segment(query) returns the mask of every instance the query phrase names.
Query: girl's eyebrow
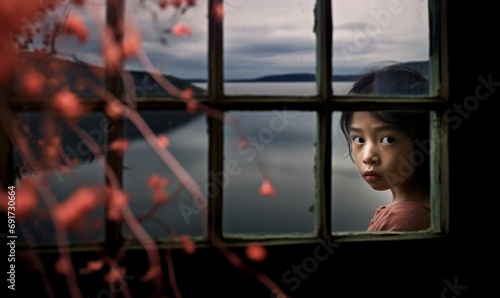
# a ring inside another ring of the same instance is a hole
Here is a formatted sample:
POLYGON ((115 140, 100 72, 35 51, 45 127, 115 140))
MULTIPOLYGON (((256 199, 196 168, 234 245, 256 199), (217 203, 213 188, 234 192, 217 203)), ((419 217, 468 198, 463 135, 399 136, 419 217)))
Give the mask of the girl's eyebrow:
MULTIPOLYGON (((398 129, 393 125, 380 125, 382 126, 377 126, 373 127, 373 130, 379 131, 396 130, 398 129)), ((363 130, 359 128, 350 126, 349 129, 351 131, 358 132, 362 132, 363 130)))

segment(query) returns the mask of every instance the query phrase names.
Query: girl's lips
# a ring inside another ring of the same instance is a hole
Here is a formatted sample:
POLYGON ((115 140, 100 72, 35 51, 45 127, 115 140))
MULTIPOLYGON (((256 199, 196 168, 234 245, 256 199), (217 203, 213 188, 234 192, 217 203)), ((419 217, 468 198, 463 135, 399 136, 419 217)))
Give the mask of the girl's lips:
POLYGON ((376 181, 381 179, 381 176, 377 174, 374 172, 366 171, 368 172, 364 172, 363 177, 364 177, 366 181, 376 181))
POLYGON ((378 181, 382 178, 380 176, 372 175, 365 175, 364 177, 366 181, 372 182, 377 181, 378 181))

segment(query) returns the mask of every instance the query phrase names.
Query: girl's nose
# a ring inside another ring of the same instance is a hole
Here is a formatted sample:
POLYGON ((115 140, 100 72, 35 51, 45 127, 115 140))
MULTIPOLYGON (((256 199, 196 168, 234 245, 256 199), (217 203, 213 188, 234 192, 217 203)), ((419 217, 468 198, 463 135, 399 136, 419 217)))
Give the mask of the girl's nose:
POLYGON ((363 163, 366 164, 376 165, 380 163, 380 158, 378 154, 376 146, 371 145, 367 143, 365 145, 365 151, 363 157, 363 163))

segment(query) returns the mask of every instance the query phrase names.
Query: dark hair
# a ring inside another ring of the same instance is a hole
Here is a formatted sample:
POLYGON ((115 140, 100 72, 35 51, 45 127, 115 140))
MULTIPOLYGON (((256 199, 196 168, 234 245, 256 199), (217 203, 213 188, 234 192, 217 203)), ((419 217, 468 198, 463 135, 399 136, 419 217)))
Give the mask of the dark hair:
POLYGON ((400 96, 412 96, 414 97, 427 95, 429 91, 429 86, 427 78, 420 72, 406 64, 398 63, 393 63, 391 64, 381 64, 375 65, 362 75, 359 78, 355 83, 349 92, 349 94, 360 94, 400 96))
MULTIPOLYGON (((428 94, 429 86, 427 78, 416 70, 404 64, 397 63, 384 66, 373 67, 369 72, 362 75, 354 84, 348 94, 365 94, 387 96, 420 96, 428 94)), ((427 143, 429 139, 429 113, 424 111, 399 111, 387 110, 385 111, 371 111, 373 116, 382 121, 393 125, 407 135, 414 141, 415 149, 421 151, 415 152, 417 157, 423 159, 418 161, 418 165, 415 171, 415 176, 423 186, 429 189, 429 153, 428 148, 419 148, 416 142, 419 141, 422 145, 427 143)), ((343 111, 340 120, 340 128, 347 142, 348 146, 349 157, 353 160, 352 153, 352 147, 350 141, 350 124, 354 111, 343 111)))

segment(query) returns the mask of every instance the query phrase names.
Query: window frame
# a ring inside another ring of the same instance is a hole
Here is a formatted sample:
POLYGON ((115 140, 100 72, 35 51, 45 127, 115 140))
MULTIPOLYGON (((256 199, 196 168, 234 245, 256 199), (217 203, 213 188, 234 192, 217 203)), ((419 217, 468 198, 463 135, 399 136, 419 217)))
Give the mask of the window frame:
MULTIPOLYGON (((332 0, 316 0, 315 10, 317 95, 297 97, 291 96, 225 96, 224 91, 224 23, 218 21, 214 13, 208 13, 208 94, 199 100, 209 107, 223 111, 268 111, 285 108, 289 110, 314 111, 317 116, 318 157, 316 179, 319 188, 315 211, 316 231, 312 236, 297 236, 292 234, 255 237, 251 234, 234 237, 228 237, 223 233, 222 224, 224 192, 222 186, 214 180, 216 175, 207 175, 209 184, 217 185, 208 196, 208 216, 206 237, 194 238, 198 245, 211 245, 211 239, 221 238, 229 245, 238 245, 256 240, 265 244, 288 243, 313 243, 317 238, 326 239, 332 237, 336 241, 346 242, 360 241, 398 240, 443 237, 449 233, 448 141, 432 142, 431 153, 431 203, 432 229, 425 231, 406 233, 332 232, 331 226, 332 188, 332 120, 334 111, 353 110, 381 110, 386 109, 425 110, 431 113, 432 124, 431 139, 436 140, 441 133, 448 135, 448 124, 444 113, 449 106, 446 25, 446 0, 428 0, 430 24, 430 74, 431 90, 435 90, 436 96, 414 99, 408 99, 376 97, 355 97, 332 94, 332 43, 333 39, 332 0)), ((208 173, 218 173, 224 171, 224 123, 219 120, 206 116, 208 132, 208 173)), ((137 110, 157 110, 184 109, 184 103, 176 99, 150 95, 146 100, 137 103, 137 110)), ((122 244, 121 224, 106 220, 104 246, 110 249, 115 249, 122 244)), ((12 186, 14 180, 10 155, 12 147, 0 149, 1 180, 12 186)), ((107 5, 106 12, 106 24, 115 28, 124 17, 125 0, 111 1, 117 6, 107 5)), ((4 99, 9 99, 12 110, 41 110, 41 103, 26 103, 3 92, 4 99)), ((106 156, 106 161, 116 174, 121 184, 123 171, 121 155, 110 151, 106 156)), ((105 81, 106 88, 119 99, 122 92, 119 75, 107 74, 105 81)), ((123 136, 124 119, 108 119, 116 128, 107 137, 109 143, 123 136)), ((97 99, 90 99, 83 103, 91 110, 103 111, 105 105, 97 99)), ((208 12, 214 11, 218 5, 222 5, 224 0, 208 0, 208 12)), ((0 140, 11 145, 8 137, 3 131, 0 135, 0 140)), ((123 37, 116 31, 115 38, 119 40, 123 37)), ((170 240, 162 241, 158 244, 171 244, 170 240)), ((82 243, 74 246, 87 246, 82 243)), ((134 247, 141 247, 138 243, 134 247)))

